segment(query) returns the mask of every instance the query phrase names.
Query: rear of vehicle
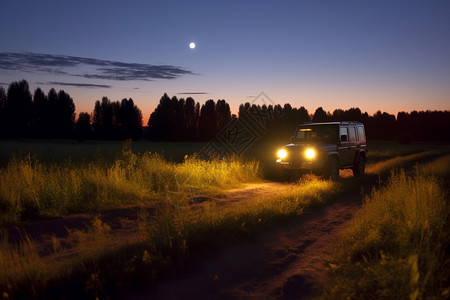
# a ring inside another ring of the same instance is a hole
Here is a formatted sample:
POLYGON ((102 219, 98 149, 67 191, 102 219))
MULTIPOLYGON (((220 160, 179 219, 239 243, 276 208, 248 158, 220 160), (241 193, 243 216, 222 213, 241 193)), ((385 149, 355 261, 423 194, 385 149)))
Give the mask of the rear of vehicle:
POLYGON ((338 149, 340 169, 352 169, 354 175, 363 175, 365 172, 365 164, 367 160, 368 155, 368 151, 366 141, 365 129, 363 124, 358 122, 341 122, 340 127, 340 139, 338 149))

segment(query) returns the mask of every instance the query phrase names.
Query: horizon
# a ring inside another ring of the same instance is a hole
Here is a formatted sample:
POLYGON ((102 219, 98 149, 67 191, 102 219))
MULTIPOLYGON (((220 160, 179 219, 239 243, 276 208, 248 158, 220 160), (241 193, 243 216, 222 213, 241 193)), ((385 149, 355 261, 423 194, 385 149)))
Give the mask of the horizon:
MULTIPOLYGON (((248 103, 262 106, 263 105, 269 106, 270 105, 274 106, 279 105, 282 107, 285 105, 291 105, 292 108, 297 109, 304 107, 310 116, 313 116, 315 112, 318 108, 322 108, 327 114, 332 114, 336 110, 341 110, 360 109, 362 115, 363 114, 367 113, 369 117, 372 117, 379 112, 389 114, 395 116, 396 120, 399 113, 406 113, 410 114, 413 112, 429 112, 440 111, 445 112, 450 110, 446 109, 436 109, 414 110, 408 111, 402 110, 391 112, 380 109, 378 109, 372 112, 365 111, 358 106, 348 107, 336 107, 330 110, 320 105, 313 109, 309 109, 303 105, 295 106, 288 102, 284 103, 278 103, 272 102, 272 99, 263 92, 259 92, 258 96, 250 97, 254 100, 248 100, 237 105, 235 109, 233 109, 226 99, 207 99, 202 102, 196 100, 194 96, 186 92, 185 97, 178 95, 170 95, 166 93, 170 98, 176 97, 178 100, 183 99, 192 98, 195 102, 200 104, 200 108, 207 100, 213 100, 216 104, 218 100, 225 100, 230 106, 231 114, 238 116, 239 112, 239 106, 248 103)), ((114 100, 107 96, 102 96, 101 98, 92 102, 92 109, 83 111, 77 110, 75 98, 73 99, 75 106, 75 121, 77 121, 80 113, 86 113, 92 114, 94 110, 95 101, 101 101, 103 97, 107 97, 111 102, 120 101, 124 99, 131 99, 135 102, 131 97, 126 97, 114 100)), ((146 118, 144 112, 141 110, 143 117, 143 127, 146 127, 151 114, 156 110, 157 104, 154 109, 148 114, 148 118, 146 118)), ((7 93, 8 86, 1 84, 0 85, 7 93)), ((33 97, 34 91, 29 83, 31 96, 33 97)), ((64 89, 53 88, 58 92, 61 90, 64 91, 64 89)), ((48 91, 41 89, 47 96, 48 91)), ((164 95, 163 93, 159 99, 164 95)), ((41 87, 37 86, 36 89, 41 87)), ((52 89, 50 86, 49 90, 52 89)), ((159 100, 157 102, 159 105, 159 100)))
POLYGON ((296 3, 276 3, 264 1, 257 4, 236 2, 216 3, 205 1, 163 3, 140 1, 129 3, 116 3, 108 1, 65 3, 53 0, 23 4, 12 2, 1 5, 6 14, 0 21, 2 40, 0 48, 0 85, 6 89, 11 82, 26 79, 32 93, 38 86, 47 94, 51 88, 67 92, 74 99, 77 117, 80 112, 92 113, 95 102, 105 96, 112 101, 131 98, 141 110, 145 124, 164 93, 179 99, 190 97, 201 104, 208 100, 225 99, 235 115, 240 104, 251 102, 262 92, 275 104, 289 104, 297 108, 303 106, 312 114, 319 106, 328 112, 356 107, 372 116, 378 111, 396 115, 400 112, 450 110, 450 42, 448 35, 450 24, 450 3, 446 1, 405 1, 370 3, 360 3, 356 1, 334 2, 303 1, 296 3), (192 42, 196 44, 195 48, 189 47, 192 42))

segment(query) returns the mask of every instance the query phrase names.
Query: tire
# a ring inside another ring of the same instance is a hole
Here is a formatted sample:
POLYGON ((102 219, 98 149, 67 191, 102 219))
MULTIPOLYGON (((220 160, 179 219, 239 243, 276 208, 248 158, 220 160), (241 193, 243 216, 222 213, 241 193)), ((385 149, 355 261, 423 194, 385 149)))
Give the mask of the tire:
POLYGON ((328 179, 332 179, 330 180, 335 181, 339 179, 339 163, 337 159, 335 158, 329 158, 328 162, 326 163, 325 170, 325 177, 328 179))
POLYGON ((355 165, 352 170, 355 177, 356 176, 361 176, 365 174, 365 159, 362 157, 360 157, 355 165))

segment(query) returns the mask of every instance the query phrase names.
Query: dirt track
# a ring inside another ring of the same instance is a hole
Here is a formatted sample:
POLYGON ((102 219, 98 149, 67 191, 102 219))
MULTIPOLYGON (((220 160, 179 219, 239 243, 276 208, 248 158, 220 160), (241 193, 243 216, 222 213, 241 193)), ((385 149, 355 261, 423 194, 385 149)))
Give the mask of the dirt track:
MULTIPOLYGON (((324 207, 305 214, 295 222, 283 225, 258 235, 255 239, 223 249, 213 256, 201 259, 199 264, 192 270, 176 278, 159 284, 157 289, 141 290, 132 295, 128 294, 124 299, 297 299, 309 298, 321 291, 328 281, 326 260, 334 248, 337 235, 346 225, 348 221, 359 208, 361 201, 361 195, 356 194, 343 197, 324 207)), ((264 187, 260 186, 257 191, 248 187, 250 194, 264 193, 266 188, 270 189, 271 182, 264 187)))
MULTIPOLYGON (((343 196, 322 208, 317 208, 309 212, 305 212, 297 221, 284 224, 256 236, 252 240, 225 248, 209 257, 201 257, 198 264, 179 277, 159 283, 156 289, 139 289, 133 293, 127 292, 123 299, 254 299, 303 299, 316 294, 327 282, 327 257, 334 249, 337 233, 343 229, 361 203, 361 195, 356 194, 343 196)), ((76 254, 76 249, 72 247, 75 242, 67 229, 85 230, 95 217, 91 215, 80 215, 63 218, 36 221, 17 228, 10 228, 8 232, 12 240, 21 238, 19 232, 26 232, 38 247, 42 256, 47 260, 59 259, 76 254), (52 250, 52 236, 58 238, 65 250, 56 258, 52 250)), ((119 245, 139 238, 138 225, 138 208, 127 208, 107 211, 99 215, 100 219, 111 226, 113 237, 112 242, 119 245)), ((281 189, 286 187, 288 183, 268 182, 244 184, 244 187, 229 190, 207 199, 214 202, 219 206, 230 206, 250 199, 274 196, 281 189)))

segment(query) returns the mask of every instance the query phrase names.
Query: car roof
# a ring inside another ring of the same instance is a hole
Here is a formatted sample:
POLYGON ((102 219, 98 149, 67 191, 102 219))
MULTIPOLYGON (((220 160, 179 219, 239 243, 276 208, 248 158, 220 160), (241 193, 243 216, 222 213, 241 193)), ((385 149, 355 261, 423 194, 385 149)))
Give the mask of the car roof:
POLYGON ((356 121, 344 121, 340 122, 314 122, 316 123, 309 122, 305 122, 299 125, 300 126, 309 126, 326 125, 364 125, 360 122, 356 121))

